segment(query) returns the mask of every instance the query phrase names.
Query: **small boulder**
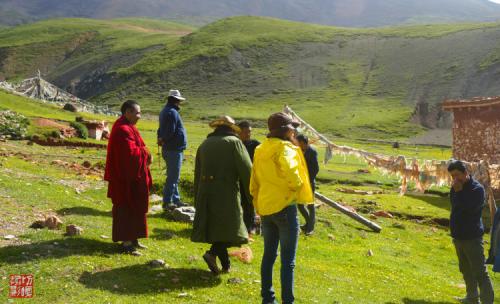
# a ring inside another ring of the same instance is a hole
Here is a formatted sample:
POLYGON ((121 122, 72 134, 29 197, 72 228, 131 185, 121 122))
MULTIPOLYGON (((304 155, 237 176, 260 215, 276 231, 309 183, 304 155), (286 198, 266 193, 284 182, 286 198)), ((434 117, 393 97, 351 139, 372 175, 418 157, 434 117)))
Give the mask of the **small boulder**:
POLYGON ((44 226, 48 228, 49 229, 57 229, 61 228, 63 223, 57 216, 51 215, 52 216, 48 216, 45 220, 44 226))
POLYGON ((66 226, 66 235, 69 236, 81 235, 83 232, 83 228, 79 227, 75 225, 71 224, 66 226))
POLYGON ((195 211, 194 207, 188 206, 190 207, 183 207, 175 208, 172 212, 172 217, 173 217, 175 221, 183 222, 187 222, 191 223, 194 222, 195 211))
POLYGON ((153 260, 149 262, 149 265, 152 267, 156 267, 154 268, 160 267, 164 267, 166 265, 165 261, 160 259, 155 259, 157 260, 153 260))
POLYGON ((244 280, 240 278, 229 278, 227 282, 230 284, 240 284, 244 282, 244 280))

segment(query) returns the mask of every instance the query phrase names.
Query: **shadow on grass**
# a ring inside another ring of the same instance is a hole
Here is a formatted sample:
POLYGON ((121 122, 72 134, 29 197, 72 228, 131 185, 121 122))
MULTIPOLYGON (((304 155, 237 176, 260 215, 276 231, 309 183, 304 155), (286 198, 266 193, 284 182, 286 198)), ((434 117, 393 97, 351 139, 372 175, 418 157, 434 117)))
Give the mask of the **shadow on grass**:
POLYGON ((134 265, 93 273, 83 272, 78 281, 88 288, 103 290, 102 289, 115 293, 122 294, 141 294, 156 293, 164 291, 181 290, 187 290, 195 288, 205 288, 217 286, 221 283, 221 278, 213 275, 208 271, 199 269, 183 268, 153 268, 148 265, 134 265))
POLYGON ((406 196, 409 197, 423 201, 429 204, 430 205, 449 211, 451 210, 451 205, 450 207, 449 199, 447 198, 434 195, 429 195, 414 193, 407 193, 406 196))
POLYGON ((154 228, 153 230, 153 234, 149 236, 151 239, 160 240, 169 240, 176 237, 185 238, 189 239, 191 235, 192 229, 190 228, 186 228, 179 230, 166 229, 154 228))
POLYGON ((78 206, 80 207, 63 208, 56 211, 58 215, 64 215, 62 216, 69 215, 75 215, 94 216, 110 216, 112 215, 110 211, 102 211, 97 209, 86 207, 78 206))
POLYGON ((36 243, 13 246, 0 247, 0 266, 3 264, 9 264, 26 263, 34 260, 47 259, 59 259, 74 255, 85 256, 105 256, 120 253, 120 247, 116 244, 109 242, 105 242, 97 240, 75 237, 70 238, 58 239, 36 243))
MULTIPOLYGON (((435 301, 421 300, 417 299, 403 298, 402 301, 405 304, 452 304, 457 302, 439 301, 435 301)), ((386 303, 389 304, 391 303, 386 303)))

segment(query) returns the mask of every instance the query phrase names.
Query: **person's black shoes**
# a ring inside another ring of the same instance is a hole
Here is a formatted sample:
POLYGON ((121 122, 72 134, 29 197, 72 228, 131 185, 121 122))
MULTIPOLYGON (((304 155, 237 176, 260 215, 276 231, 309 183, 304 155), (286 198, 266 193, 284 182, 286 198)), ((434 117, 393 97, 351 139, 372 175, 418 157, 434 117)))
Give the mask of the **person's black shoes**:
POLYGON ((208 250, 203 256, 203 258, 207 264, 210 270, 213 274, 218 275, 220 272, 219 268, 218 268, 216 260, 216 256, 212 255, 208 250))
POLYGON ((122 252, 126 254, 129 254, 135 256, 140 256, 143 254, 139 252, 133 244, 133 242, 124 242, 122 245, 122 252))

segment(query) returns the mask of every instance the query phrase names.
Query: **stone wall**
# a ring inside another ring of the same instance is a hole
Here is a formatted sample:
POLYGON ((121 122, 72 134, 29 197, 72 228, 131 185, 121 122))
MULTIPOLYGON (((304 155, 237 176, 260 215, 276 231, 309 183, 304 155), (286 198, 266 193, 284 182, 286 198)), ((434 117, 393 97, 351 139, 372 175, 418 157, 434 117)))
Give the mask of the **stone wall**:
POLYGON ((481 160, 485 160, 492 164, 500 164, 500 105, 480 107, 469 107, 457 108, 453 110, 454 115, 453 132, 453 157, 457 159, 473 162, 481 160))

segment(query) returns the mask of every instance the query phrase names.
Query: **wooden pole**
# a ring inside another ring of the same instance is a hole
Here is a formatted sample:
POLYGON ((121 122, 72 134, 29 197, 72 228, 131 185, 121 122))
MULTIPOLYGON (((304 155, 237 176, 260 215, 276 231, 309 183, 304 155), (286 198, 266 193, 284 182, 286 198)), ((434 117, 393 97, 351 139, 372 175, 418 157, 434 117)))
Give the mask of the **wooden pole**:
POLYGON ((374 231, 378 233, 381 232, 382 228, 380 226, 356 213, 351 211, 340 204, 336 202, 317 192, 315 192, 315 197, 319 199, 321 201, 334 208, 344 214, 350 217, 360 223, 368 227, 374 231))

